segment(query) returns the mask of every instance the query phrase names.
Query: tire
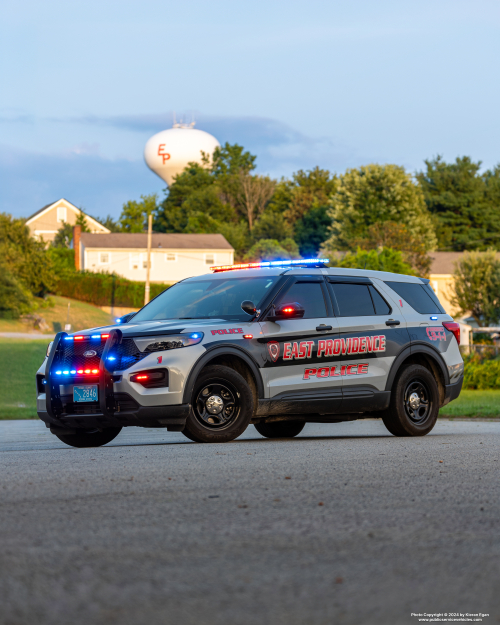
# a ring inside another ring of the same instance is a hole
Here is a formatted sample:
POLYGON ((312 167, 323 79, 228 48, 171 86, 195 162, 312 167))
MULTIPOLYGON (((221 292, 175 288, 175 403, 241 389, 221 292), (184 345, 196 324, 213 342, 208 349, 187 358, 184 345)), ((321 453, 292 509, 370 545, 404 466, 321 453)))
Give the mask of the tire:
POLYGON ((78 448, 89 448, 102 446, 112 441, 120 432, 122 428, 120 427, 114 427, 110 428, 107 428, 101 431, 97 430, 83 430, 75 434, 68 435, 55 433, 55 436, 64 443, 70 446, 78 448))
POLYGON ((244 432, 250 422, 254 412, 254 395, 247 381, 238 373, 229 367, 220 365, 212 365, 203 369, 195 383, 191 404, 191 409, 187 419, 183 434, 192 441, 203 443, 221 443, 234 440, 244 432))
POLYGON ((398 437, 424 436, 432 430, 437 420, 439 409, 439 391, 437 383, 432 373, 426 368, 420 365, 405 365, 398 373, 391 394, 391 398, 389 407, 382 417, 384 423, 389 432, 398 437))
POLYGON ((254 426, 261 435, 268 438, 291 438, 297 436, 302 431, 305 426, 305 421, 279 421, 281 422, 261 423, 254 424, 254 426))

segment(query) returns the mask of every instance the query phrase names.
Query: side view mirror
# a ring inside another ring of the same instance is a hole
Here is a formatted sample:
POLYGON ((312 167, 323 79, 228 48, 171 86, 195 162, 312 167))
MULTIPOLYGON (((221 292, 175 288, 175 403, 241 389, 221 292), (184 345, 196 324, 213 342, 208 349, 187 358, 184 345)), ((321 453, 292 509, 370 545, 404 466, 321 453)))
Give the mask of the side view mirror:
POLYGON ((137 313, 136 312, 132 312, 115 319, 117 324, 124 324, 129 322, 137 313))
POLYGON ((291 303, 284 303, 277 306, 266 318, 272 321, 287 319, 298 318, 303 318, 305 313, 305 309, 297 302, 291 303))
POLYGON ((256 311, 256 307, 253 302, 249 300, 246 300, 241 303, 241 307, 244 312, 250 315, 255 315, 256 311))

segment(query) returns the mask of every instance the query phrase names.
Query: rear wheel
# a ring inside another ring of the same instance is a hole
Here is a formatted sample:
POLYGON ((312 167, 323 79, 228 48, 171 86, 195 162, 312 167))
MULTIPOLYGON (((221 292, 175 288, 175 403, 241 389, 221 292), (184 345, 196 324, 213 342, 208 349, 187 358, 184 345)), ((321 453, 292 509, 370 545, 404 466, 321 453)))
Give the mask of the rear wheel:
POLYGON ((439 391, 437 383, 432 373, 422 365, 407 365, 400 370, 395 381, 391 395, 390 406, 382 417, 386 427, 393 435, 405 437, 412 436, 424 436, 432 430, 437 420, 439 409, 439 391))
POLYGON ((202 370, 195 384, 191 404, 191 410, 186 422, 183 432, 190 440, 197 442, 210 442, 219 443, 233 440, 243 433, 249 424, 254 412, 254 396, 252 390, 246 380, 238 373, 229 367, 220 365, 211 365, 202 370))
POLYGON ((297 436, 303 429, 305 425, 305 421, 279 421, 281 422, 262 423, 258 423, 254 425, 259 434, 268 438, 289 438, 297 436))
POLYGON ((120 432, 122 428, 120 427, 114 427, 112 428, 107 428, 101 431, 96 429, 94 430, 83 430, 74 434, 58 434, 53 432, 57 438, 67 445, 79 448, 85 448, 98 447, 106 444, 112 441, 120 432))

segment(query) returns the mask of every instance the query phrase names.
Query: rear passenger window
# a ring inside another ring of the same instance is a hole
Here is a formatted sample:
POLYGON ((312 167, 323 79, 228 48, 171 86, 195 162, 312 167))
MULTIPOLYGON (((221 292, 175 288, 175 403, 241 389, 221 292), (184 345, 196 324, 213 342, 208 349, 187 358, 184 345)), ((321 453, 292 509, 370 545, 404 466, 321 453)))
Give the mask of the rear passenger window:
POLYGON ((391 282, 387 281, 386 284, 392 289, 416 311, 421 314, 445 313, 443 309, 434 293, 428 293, 431 289, 426 285, 417 283, 397 282, 391 282))
POLYGON ((391 309, 387 303, 373 286, 369 286, 370 293, 375 307, 375 313, 378 315, 390 315, 391 309))
POLYGON ((330 287, 332 288, 336 298, 339 309, 339 316, 343 317, 360 316, 373 316, 375 313, 373 302, 367 285, 351 284, 330 283, 330 287))
POLYGON ((276 306, 283 303, 289 303, 298 302, 305 310, 304 319, 311 318, 323 318, 328 316, 321 283, 317 282, 297 282, 291 286, 289 290, 284 295, 280 295, 275 302, 276 306))

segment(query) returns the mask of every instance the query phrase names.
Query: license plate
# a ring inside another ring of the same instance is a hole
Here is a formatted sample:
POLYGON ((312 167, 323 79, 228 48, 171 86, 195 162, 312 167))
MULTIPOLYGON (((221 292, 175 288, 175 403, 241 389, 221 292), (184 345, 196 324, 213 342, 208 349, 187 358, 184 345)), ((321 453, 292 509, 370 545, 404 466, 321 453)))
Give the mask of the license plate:
POLYGON ((87 385, 83 386, 73 386, 73 402, 94 402, 98 401, 98 385, 87 385))

